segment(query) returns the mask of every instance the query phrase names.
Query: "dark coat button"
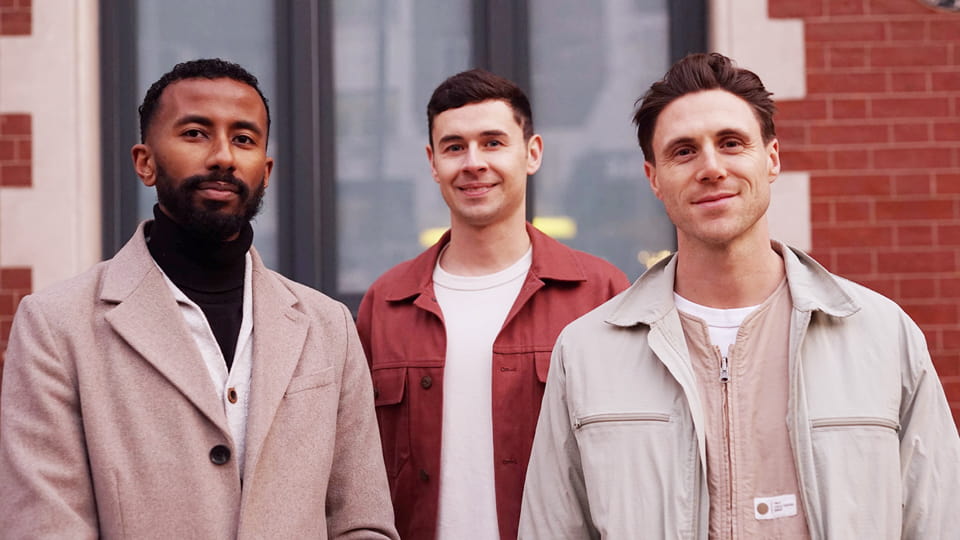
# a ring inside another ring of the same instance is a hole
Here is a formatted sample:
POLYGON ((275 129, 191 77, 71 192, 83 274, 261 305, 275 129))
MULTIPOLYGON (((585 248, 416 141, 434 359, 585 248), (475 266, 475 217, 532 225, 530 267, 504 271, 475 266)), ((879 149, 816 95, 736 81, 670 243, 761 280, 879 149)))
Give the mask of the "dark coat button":
POLYGON ((420 469, 419 474, 420 480, 424 482, 425 482, 429 481, 430 476, 429 475, 424 469, 420 469))
POLYGON ((432 385, 432 380, 431 376, 427 375, 422 377, 420 383, 423 389, 429 389, 432 385))
POLYGON ((228 401, 232 404, 233 404, 237 403, 238 399, 238 394, 235 388, 231 386, 228 390, 227 395, 228 401))
POLYGON ((231 452, 229 448, 223 445, 216 445, 211 450, 209 455, 211 462, 217 465, 223 465, 229 461, 231 452))

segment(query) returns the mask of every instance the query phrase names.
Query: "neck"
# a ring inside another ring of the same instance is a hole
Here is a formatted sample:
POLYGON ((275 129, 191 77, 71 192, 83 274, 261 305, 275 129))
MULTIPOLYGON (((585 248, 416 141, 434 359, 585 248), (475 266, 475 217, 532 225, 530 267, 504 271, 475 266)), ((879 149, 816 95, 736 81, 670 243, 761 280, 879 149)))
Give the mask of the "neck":
POLYGON ((764 236, 749 241, 737 242, 730 245, 718 245, 706 246, 698 243, 694 248, 678 237, 678 247, 675 292, 690 301, 706 306, 721 309, 746 307, 760 304, 773 293, 785 276, 783 260, 771 247, 769 237, 764 236))
POLYGON ((520 221, 507 222, 488 227, 451 226, 450 240, 443 253, 440 265, 446 271, 452 274, 466 276, 486 275, 505 269, 522 257, 530 247, 530 240, 522 215, 520 221))

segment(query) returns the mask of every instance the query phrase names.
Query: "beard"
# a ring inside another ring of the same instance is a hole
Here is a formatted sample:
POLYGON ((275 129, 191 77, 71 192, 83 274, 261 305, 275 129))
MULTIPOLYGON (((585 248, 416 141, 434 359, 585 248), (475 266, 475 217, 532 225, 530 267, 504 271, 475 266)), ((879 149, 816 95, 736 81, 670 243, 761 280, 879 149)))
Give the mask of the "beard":
POLYGON ((197 175, 186 178, 178 184, 158 165, 156 183, 158 201, 171 218, 175 222, 191 234, 204 240, 223 242, 238 234, 245 225, 251 222, 261 209, 266 186, 263 178, 253 191, 244 183, 227 171, 216 171, 206 175, 197 175), (199 185, 206 182, 223 182, 235 187, 241 206, 233 213, 224 210, 228 202, 196 198, 196 192, 199 185))

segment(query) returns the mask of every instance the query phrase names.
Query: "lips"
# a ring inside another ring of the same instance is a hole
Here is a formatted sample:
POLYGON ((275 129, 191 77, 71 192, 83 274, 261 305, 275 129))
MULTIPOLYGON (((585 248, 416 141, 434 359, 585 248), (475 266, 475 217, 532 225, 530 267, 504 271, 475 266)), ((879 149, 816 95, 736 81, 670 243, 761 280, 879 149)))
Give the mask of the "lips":
POLYGON ((714 194, 710 194, 702 197, 692 203, 697 205, 714 203, 728 199, 733 197, 737 194, 733 193, 718 193, 714 194))
POLYGON ((475 183, 459 186, 457 188, 469 196, 478 196, 483 195, 487 193, 493 188, 495 184, 481 184, 475 183))
POLYGON ((232 183, 224 181, 204 181, 197 185, 196 189, 201 190, 209 190, 230 192, 235 193, 239 192, 238 187, 232 183))

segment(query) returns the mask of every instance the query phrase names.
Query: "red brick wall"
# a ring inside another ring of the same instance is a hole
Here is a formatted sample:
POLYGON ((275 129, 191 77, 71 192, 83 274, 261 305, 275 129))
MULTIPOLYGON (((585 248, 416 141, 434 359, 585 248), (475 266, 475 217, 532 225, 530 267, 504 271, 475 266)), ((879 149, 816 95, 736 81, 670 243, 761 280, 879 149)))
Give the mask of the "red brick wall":
POLYGON ((32 134, 31 125, 31 117, 27 114, 0 114, 0 187, 29 187, 31 183, 32 134))
POLYGON ((8 36, 25 35, 31 35, 32 17, 32 0, 0 0, 0 35, 8 36))
POLYGON ((0 382, 2 382, 2 369, 4 356, 11 327, 13 316, 20 301, 23 297, 32 291, 32 277, 30 268, 0 268, 0 382))
POLYGON ((784 169, 811 172, 812 255, 835 272, 873 288, 897 301, 923 329, 956 419, 960 425, 960 14, 937 12, 913 0, 767 0, 770 17, 800 18, 805 22, 807 98, 780 102, 777 123, 784 169))

